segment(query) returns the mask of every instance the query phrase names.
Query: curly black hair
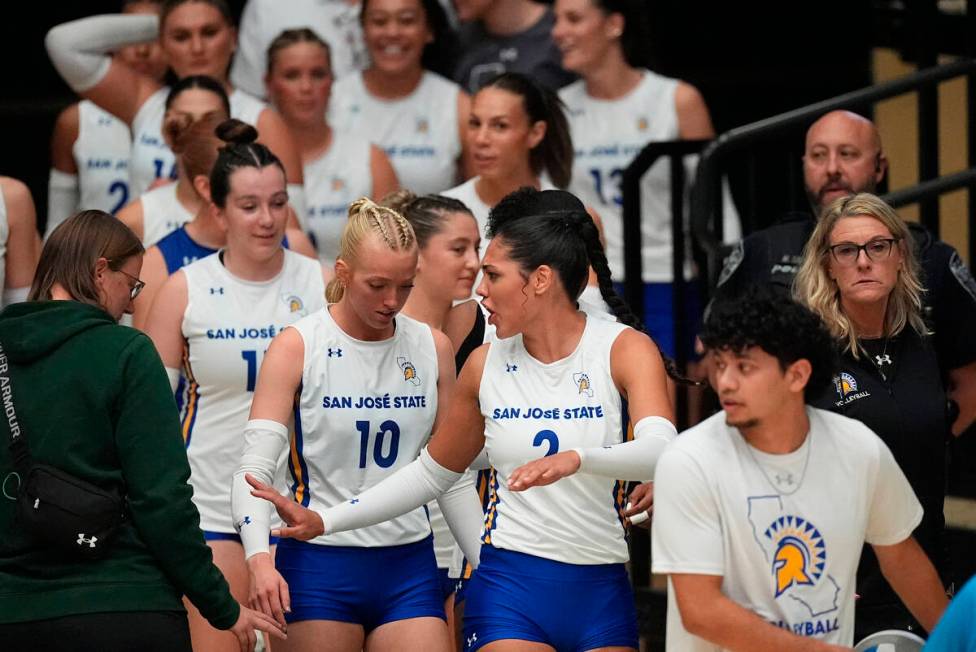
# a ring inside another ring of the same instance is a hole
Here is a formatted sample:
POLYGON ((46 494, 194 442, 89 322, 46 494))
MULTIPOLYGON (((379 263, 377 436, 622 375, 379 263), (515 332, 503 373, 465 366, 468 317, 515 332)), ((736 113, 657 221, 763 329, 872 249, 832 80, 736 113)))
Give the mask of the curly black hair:
POLYGON ((816 396, 830 384, 837 368, 838 355, 836 343, 819 317, 790 298, 776 294, 769 289, 753 286, 737 297, 717 300, 712 306, 699 338, 707 349, 740 352, 755 345, 777 359, 783 370, 798 359, 807 359, 811 364, 812 372, 804 391, 805 400, 816 396))

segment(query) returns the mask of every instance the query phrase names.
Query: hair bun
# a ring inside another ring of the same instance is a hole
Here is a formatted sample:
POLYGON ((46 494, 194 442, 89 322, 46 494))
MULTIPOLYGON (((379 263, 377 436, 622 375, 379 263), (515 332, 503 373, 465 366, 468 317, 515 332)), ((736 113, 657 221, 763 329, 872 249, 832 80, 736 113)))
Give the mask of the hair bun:
POLYGON ((417 199, 417 195, 408 189, 398 189, 386 195, 379 201, 379 205, 392 209, 401 214, 404 214, 406 207, 412 202, 417 199))
POLYGON ((258 137, 258 131, 251 125, 236 119, 232 118, 219 124, 215 131, 216 135, 223 141, 232 144, 239 144, 246 145, 255 142, 258 137))
POLYGON ((192 116, 183 113, 169 116, 163 124, 163 132, 171 144, 171 150, 178 156, 185 152, 186 140, 182 138, 194 123, 192 116))

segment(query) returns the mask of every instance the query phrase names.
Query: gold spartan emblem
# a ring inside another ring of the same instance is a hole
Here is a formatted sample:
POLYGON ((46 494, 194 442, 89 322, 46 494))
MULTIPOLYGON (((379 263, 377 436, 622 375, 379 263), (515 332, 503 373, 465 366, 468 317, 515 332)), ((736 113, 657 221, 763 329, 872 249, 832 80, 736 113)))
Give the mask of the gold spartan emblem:
POLYGON ((581 372, 579 373, 573 374, 573 379, 579 390, 579 394, 585 395, 589 397, 593 397, 593 391, 589 377, 586 373, 581 372))
POLYGON ((292 295, 287 297, 286 301, 289 307, 289 311, 293 313, 300 312, 304 311, 304 305, 302 300, 299 296, 292 295))
POLYGON ((345 186, 343 179, 334 176, 331 180, 331 191, 337 192, 343 190, 345 186))
POLYGON ((649 126, 648 120, 644 117, 640 117, 637 122, 637 127, 639 131, 646 131, 649 126))
POLYGON ((420 380, 417 374, 417 371, 414 365, 404 357, 398 357, 397 362, 403 373, 404 379, 407 382, 415 386, 420 385, 420 380))
POLYGON ((429 130, 429 124, 426 118, 418 118, 416 122, 416 129, 417 133, 427 134, 429 130))

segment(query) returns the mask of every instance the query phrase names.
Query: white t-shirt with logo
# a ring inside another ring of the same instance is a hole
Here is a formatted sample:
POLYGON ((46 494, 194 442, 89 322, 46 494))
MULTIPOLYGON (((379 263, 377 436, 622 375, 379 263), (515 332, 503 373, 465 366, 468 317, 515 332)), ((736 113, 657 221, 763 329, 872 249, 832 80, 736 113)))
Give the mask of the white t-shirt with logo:
MULTIPOLYGON (((794 633, 845 646, 853 643, 855 574, 863 544, 892 545, 906 540, 922 519, 922 508, 886 445, 863 423, 809 406, 810 432, 801 448, 787 455, 767 455, 747 445, 738 430, 725 424, 724 411, 680 435, 659 461, 655 477, 655 508, 652 532, 653 572, 722 576, 722 593, 767 621, 794 633)), ((685 631, 675 600, 668 598, 667 651, 718 652, 723 649, 685 631)))

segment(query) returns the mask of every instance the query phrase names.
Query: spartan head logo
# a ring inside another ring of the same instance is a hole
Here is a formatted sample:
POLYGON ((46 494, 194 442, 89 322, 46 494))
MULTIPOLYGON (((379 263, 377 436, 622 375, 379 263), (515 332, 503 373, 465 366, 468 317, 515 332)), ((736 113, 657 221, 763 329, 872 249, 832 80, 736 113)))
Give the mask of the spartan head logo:
POLYGON ((282 300, 288 307, 290 313, 297 313, 305 316, 305 308, 304 303, 301 297, 295 294, 287 293, 280 294, 282 300))
POLYGON ((782 516, 772 523, 764 535, 775 544, 771 571, 775 584, 775 594, 777 598, 793 586, 814 585, 823 573, 826 563, 826 550, 822 536, 817 528, 802 518, 790 516, 782 516))
POLYGON ((839 376, 835 376, 834 379, 835 388, 840 398, 844 398, 849 395, 858 391, 858 384, 855 378, 850 374, 846 372, 842 372, 839 376))
POLYGON ((397 362, 403 373, 404 379, 407 382, 415 386, 419 385, 421 381, 418 376, 415 366, 408 360, 404 357, 398 357, 397 362))
POLYGON ((590 380, 587 374, 583 372, 573 374, 573 379, 578 388, 580 394, 589 397, 593 397, 593 391, 590 380))

